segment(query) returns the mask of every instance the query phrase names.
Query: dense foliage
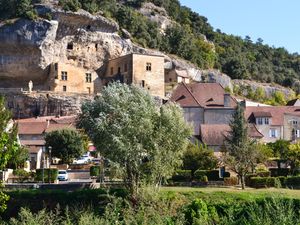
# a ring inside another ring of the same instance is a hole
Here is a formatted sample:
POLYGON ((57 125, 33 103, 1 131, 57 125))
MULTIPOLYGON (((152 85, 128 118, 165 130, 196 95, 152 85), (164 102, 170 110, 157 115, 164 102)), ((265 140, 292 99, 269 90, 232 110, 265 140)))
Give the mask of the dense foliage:
POLYGON ((49 193, 45 192, 34 191, 12 192, 12 203, 7 210, 11 212, 15 209, 13 217, 5 215, 4 217, 6 224, 13 224, 17 225, 26 224, 76 224, 80 225, 91 224, 172 224, 185 224, 189 225, 196 224, 205 224, 244 225, 248 224, 259 225, 264 224, 268 225, 279 224, 284 224, 288 225, 299 224, 299 199, 291 199, 280 196, 273 195, 264 195, 256 193, 227 193, 223 191, 211 193, 197 191, 184 193, 171 191, 156 194, 151 192, 145 193, 141 196, 141 200, 137 205, 133 205, 126 197, 118 198, 106 194, 105 190, 97 189, 99 190, 87 190, 71 192, 64 192, 54 191, 49 193), (60 203, 61 208, 54 203, 60 203), (68 202, 70 207, 65 206, 68 202), (20 205, 24 206, 20 210, 20 205), (36 204, 42 202, 44 204, 36 204))
POLYGON ((52 156, 61 159, 61 162, 64 163, 69 164, 73 162, 73 160, 81 156, 86 150, 85 145, 82 134, 75 130, 71 129, 63 129, 61 130, 56 130, 46 134, 45 139, 45 145, 48 150, 50 145, 52 148, 52 156))
POLYGON ((119 164, 123 172, 125 181, 132 194, 135 195, 142 180, 159 185, 164 177, 171 176, 175 168, 180 165, 182 155, 186 148, 191 133, 190 127, 185 124, 181 108, 171 103, 160 106, 149 93, 139 87, 118 83, 112 83, 104 88, 101 95, 92 102, 88 102, 82 106, 82 112, 79 117, 79 121, 78 125, 86 131, 95 145, 105 157, 114 162, 119 164))

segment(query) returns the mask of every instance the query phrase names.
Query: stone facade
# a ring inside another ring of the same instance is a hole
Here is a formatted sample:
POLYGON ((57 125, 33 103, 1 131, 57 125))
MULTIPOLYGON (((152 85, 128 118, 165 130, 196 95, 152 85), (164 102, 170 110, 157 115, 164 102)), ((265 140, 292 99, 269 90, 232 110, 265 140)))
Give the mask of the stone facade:
POLYGON ((92 70, 85 69, 82 67, 76 67, 70 64, 59 63, 55 63, 51 65, 50 74, 48 82, 49 90, 56 92, 82 93, 88 94, 92 94, 96 93, 100 91, 100 82, 98 76, 96 72, 92 70))
POLYGON ((157 55, 137 54, 133 53, 133 54, 126 55, 115 59, 110 60, 107 65, 105 75, 101 77, 102 79, 102 84, 105 85, 109 82, 113 80, 118 80, 121 82, 129 84, 134 84, 144 88, 149 91, 151 95, 156 96, 163 97, 165 96, 164 71, 164 57, 157 55))

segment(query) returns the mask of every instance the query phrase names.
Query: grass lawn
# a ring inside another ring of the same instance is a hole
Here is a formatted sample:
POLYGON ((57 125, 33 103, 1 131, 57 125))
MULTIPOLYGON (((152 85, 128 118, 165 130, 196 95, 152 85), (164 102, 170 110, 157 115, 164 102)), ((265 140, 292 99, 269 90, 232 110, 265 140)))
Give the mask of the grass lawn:
POLYGON ((244 191, 238 188, 230 187, 200 187, 202 188, 196 187, 162 187, 161 190, 162 194, 172 193, 176 193, 188 197, 192 197, 209 198, 209 196, 213 196, 222 199, 222 197, 231 197, 241 199, 253 199, 265 197, 278 197, 276 196, 298 199, 300 199, 300 190, 295 190, 283 188, 264 188, 260 189, 246 188, 244 191))

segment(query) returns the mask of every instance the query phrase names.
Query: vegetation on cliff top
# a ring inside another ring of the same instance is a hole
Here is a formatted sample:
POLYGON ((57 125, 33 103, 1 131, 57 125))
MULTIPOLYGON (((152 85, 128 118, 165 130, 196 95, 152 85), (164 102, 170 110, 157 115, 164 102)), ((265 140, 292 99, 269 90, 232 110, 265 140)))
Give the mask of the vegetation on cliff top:
MULTIPOLYGON (((212 68, 216 68, 227 74, 232 78, 237 79, 251 79, 263 82, 274 82, 284 86, 291 87, 299 94, 300 91, 300 56, 298 53, 290 54, 286 49, 271 47, 263 43, 261 38, 254 42, 248 35, 244 38, 232 35, 228 35, 222 32, 218 29, 214 30, 205 17, 201 16, 185 6, 181 6, 178 0, 133 0, 129 1, 111 0, 60 0, 59 4, 65 10, 77 11, 78 9, 82 8, 92 13, 96 13, 100 10, 103 12, 104 16, 112 18, 118 22, 121 27, 126 29, 132 34, 134 41, 145 47, 155 48, 170 54, 175 54, 198 65, 202 69, 212 68), (150 21, 136 10, 145 2, 150 2, 165 9, 172 20, 176 21, 176 25, 166 29, 165 34, 161 34, 158 24, 150 21), (208 40, 206 42, 204 35, 208 40)), ((40 0, 0 0, 0 18, 25 17, 33 19, 35 16, 34 3, 41 2, 40 0)))

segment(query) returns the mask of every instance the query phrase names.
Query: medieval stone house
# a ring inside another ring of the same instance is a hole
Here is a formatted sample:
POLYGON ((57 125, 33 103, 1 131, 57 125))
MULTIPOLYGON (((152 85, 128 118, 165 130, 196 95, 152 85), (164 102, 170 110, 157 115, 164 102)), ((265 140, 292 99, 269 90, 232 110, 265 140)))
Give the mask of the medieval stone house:
POLYGON ((164 57, 157 55, 141 54, 133 53, 128 55, 127 55, 110 60, 107 65, 106 70, 104 75, 99 75, 102 81, 102 85, 106 85, 111 81, 119 81, 122 83, 130 84, 134 84, 144 88, 149 91, 151 95, 156 96, 163 97, 165 96, 164 77, 164 57))

